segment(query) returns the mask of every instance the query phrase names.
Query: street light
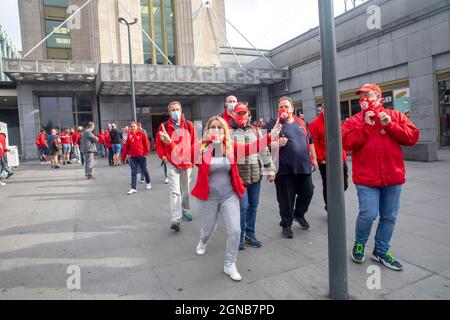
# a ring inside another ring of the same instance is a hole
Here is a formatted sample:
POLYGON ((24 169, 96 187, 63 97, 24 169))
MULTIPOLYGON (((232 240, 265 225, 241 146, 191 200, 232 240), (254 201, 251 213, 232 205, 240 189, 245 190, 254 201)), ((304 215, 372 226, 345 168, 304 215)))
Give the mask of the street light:
POLYGON ((319 22, 322 62, 323 93, 325 107, 326 105, 325 117, 327 149, 327 179, 328 235, 329 259, 329 291, 331 299, 348 300, 346 237, 345 204, 343 183, 341 127, 340 114, 340 107, 338 93, 338 83, 336 73, 336 53, 335 24, 333 10, 333 0, 318 0, 319 8, 319 22))
POLYGON ((123 17, 119 17, 118 20, 119 23, 123 23, 127 25, 128 33, 129 54, 130 73, 131 89, 131 99, 133 114, 133 119, 136 123, 137 119, 136 112, 135 91, 134 83, 133 70, 132 55, 131 44, 131 40, 130 25, 133 25, 137 23, 138 19, 134 18, 133 22, 129 22, 125 19, 123 17))

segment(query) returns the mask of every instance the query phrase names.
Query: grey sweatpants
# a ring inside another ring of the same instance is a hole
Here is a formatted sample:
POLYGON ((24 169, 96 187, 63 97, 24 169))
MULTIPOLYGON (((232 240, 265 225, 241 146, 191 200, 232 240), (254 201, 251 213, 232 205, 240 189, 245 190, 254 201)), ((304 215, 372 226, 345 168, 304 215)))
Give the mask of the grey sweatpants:
POLYGON ((84 153, 85 159, 85 176, 92 176, 92 174, 94 166, 94 153, 88 152, 90 153, 84 153))
POLYGON ((206 201, 201 201, 200 207, 201 225, 201 234, 200 239, 206 244, 215 228, 219 212, 222 212, 228 237, 226 246, 225 265, 229 266, 236 261, 240 239, 240 210, 239 197, 234 193, 230 196, 223 200, 210 199, 206 201))

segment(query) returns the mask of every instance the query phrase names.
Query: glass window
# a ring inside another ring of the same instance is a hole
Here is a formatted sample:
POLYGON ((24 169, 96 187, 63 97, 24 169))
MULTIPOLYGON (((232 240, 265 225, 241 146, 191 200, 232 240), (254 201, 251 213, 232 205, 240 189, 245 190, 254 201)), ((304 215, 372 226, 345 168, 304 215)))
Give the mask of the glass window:
POLYGON ((46 20, 56 20, 63 21, 68 17, 66 8, 52 7, 45 6, 44 9, 44 16, 46 20))
POLYGON ((49 133, 52 128, 59 127, 58 119, 57 117, 57 113, 42 113, 40 114, 41 126, 43 128, 49 133))
POLYGON ((77 100, 77 112, 92 112, 92 98, 90 97, 78 97, 77 100))
POLYGON ((70 48, 71 46, 71 41, 70 36, 66 35, 62 35, 52 34, 47 40, 47 47, 52 48, 70 48))
POLYGON ((93 120, 92 109, 92 97, 42 97, 39 99, 40 103, 40 107, 41 115, 40 113, 41 126, 48 130, 55 128, 62 130, 69 128, 74 128, 77 126, 86 126, 88 122, 93 120), (75 100, 77 104, 78 110, 75 109, 75 100))
POLYGON ((93 117, 91 113, 78 113, 77 116, 77 126, 79 126, 86 127, 89 122, 93 121, 93 117))
POLYGON ((40 107, 41 113, 56 112, 57 112, 57 98, 55 97, 41 97, 40 100, 40 107))
POLYGON ((355 100, 351 100, 351 115, 353 116, 358 113, 361 112, 361 108, 360 106, 359 99, 353 99, 355 100))
MULTIPOLYGON (((163 51, 166 56, 170 56, 169 60, 175 65, 175 59, 174 26, 174 19, 172 7, 172 0, 141 0, 141 18, 144 30, 153 35, 157 46, 163 51), (151 14, 151 18, 150 20, 149 14, 151 14)), ((156 56, 160 54, 155 45, 151 44, 144 36, 143 46, 144 50, 144 60, 146 63, 161 64, 169 64, 164 58, 156 56), (156 61, 149 56, 156 57, 156 61)))
POLYGON ((43 4, 47 6, 64 7, 68 7, 68 0, 44 0, 43 3, 43 4))
MULTIPOLYGON (((48 34, 54 31, 61 23, 61 21, 46 20, 45 22, 46 24, 46 33, 48 34)), ((66 35, 70 33, 70 30, 68 29, 67 24, 65 24, 54 33, 56 34, 66 34, 66 35)))
POLYGON ((71 51, 70 49, 54 48, 48 48, 47 51, 47 59, 58 59, 71 60, 71 51))
POLYGON ((151 54, 144 54, 144 63, 147 64, 152 64, 152 58, 151 54))
POLYGON ((74 112, 75 110, 72 97, 60 97, 58 98, 59 106, 59 111, 62 112, 74 112))
POLYGON ((76 122, 75 118, 76 118, 74 113, 60 113, 60 129, 63 130, 73 128, 76 126, 76 122))
POLYGON ((346 101, 342 101, 340 102, 341 114, 341 120, 344 121, 348 118, 350 118, 350 114, 349 107, 347 99, 346 101))

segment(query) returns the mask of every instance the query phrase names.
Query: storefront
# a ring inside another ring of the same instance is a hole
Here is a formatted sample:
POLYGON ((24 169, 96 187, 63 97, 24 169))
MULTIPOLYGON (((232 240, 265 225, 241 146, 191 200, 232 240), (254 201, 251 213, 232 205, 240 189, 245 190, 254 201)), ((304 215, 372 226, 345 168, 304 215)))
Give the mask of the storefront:
POLYGON ((444 70, 437 73, 437 88, 438 92, 439 112, 439 129, 440 147, 450 147, 450 70, 444 70))

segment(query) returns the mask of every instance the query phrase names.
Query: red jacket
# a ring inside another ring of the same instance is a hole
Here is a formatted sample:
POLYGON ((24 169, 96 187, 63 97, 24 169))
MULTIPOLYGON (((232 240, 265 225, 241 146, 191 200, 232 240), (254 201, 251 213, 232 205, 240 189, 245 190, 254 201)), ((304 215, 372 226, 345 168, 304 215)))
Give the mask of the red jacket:
POLYGON ((47 140, 46 138, 47 136, 45 132, 41 132, 43 133, 39 133, 38 138, 37 136, 36 143, 37 147, 39 150, 43 148, 44 147, 48 147, 47 144, 47 140))
POLYGON ((125 161, 126 156, 128 155, 132 158, 136 158, 144 156, 148 156, 149 152, 149 143, 146 133, 138 129, 134 134, 130 132, 125 143, 123 147, 122 156, 121 155, 122 162, 125 161))
POLYGON ((105 134, 99 134, 97 135, 98 141, 98 143, 103 144, 105 144, 105 134))
POLYGON ((377 113, 384 112, 391 117, 391 122, 383 128, 379 120, 376 115, 374 127, 364 122, 364 112, 360 112, 349 119, 343 124, 343 148, 352 152, 352 163, 353 183, 371 187, 376 187, 396 185, 405 183, 405 168, 401 146, 412 146, 416 144, 419 138, 419 131, 411 121, 402 113, 395 110, 385 109, 381 106, 373 110, 377 113))
POLYGON ((4 133, 0 133, 0 144, 2 145, 2 149, 3 153, 4 153, 11 151, 7 148, 6 143, 6 135, 4 133))
MULTIPOLYGON (((325 125, 324 112, 322 111, 310 124, 308 128, 313 139, 316 153, 317 160, 319 164, 326 160, 326 140, 325 125)), ((343 156, 343 162, 345 163, 347 157, 347 153, 344 149, 342 150, 343 156)))
MULTIPOLYGON (((196 184, 192 191, 192 195, 201 200, 207 201, 210 192, 209 183, 210 163, 211 161, 213 148, 211 147, 209 142, 202 143, 202 141, 198 141, 191 150, 191 161, 195 163, 198 167, 198 175, 196 184)), ((236 194, 241 198, 245 192, 244 184, 239 174, 237 163, 239 159, 249 156, 251 154, 260 152, 263 149, 267 147, 271 140, 269 133, 260 138, 260 139, 249 144, 245 144, 234 142, 233 147, 234 150, 233 155, 229 155, 228 158, 231 164, 231 183, 236 194)), ((180 146, 173 142, 168 146, 172 154, 172 152, 178 153, 180 146)))
POLYGON ((75 146, 78 146, 79 145, 79 141, 81 136, 81 132, 77 131, 75 131, 72 135, 72 141, 75 146))
POLYGON ((109 134, 109 130, 105 130, 105 140, 104 144, 106 148, 112 148, 112 146, 111 139, 109 134))
POLYGON ((169 162, 175 167, 179 169, 185 169, 192 168, 194 165, 191 159, 190 155, 190 151, 193 147, 195 142, 197 139, 193 124, 189 121, 186 121, 183 116, 181 119, 181 128, 180 135, 177 133, 171 118, 167 121, 166 130, 168 134, 177 146, 181 144, 187 156, 183 161, 174 161, 171 156, 170 147, 162 142, 158 134, 163 130, 164 123, 161 124, 156 134, 155 141, 155 148, 157 153, 160 158, 166 157, 169 162))

